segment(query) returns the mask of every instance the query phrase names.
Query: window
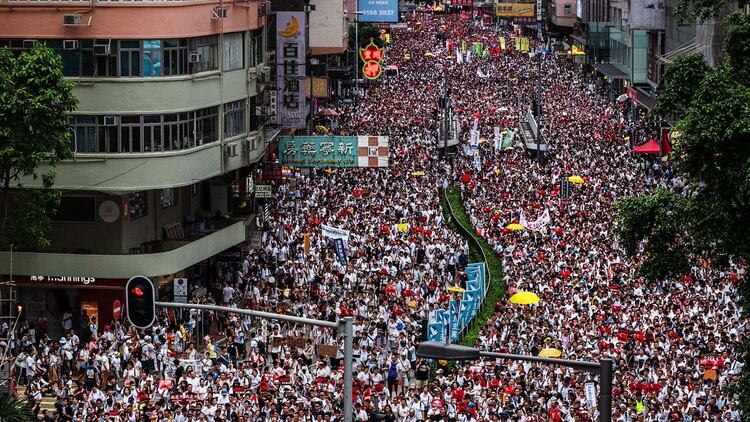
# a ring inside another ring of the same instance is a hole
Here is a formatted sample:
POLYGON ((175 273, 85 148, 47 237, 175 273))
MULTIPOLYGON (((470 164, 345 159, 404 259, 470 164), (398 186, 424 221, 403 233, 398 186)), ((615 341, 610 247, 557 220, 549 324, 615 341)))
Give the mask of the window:
POLYGON ((140 41, 135 40, 119 41, 120 53, 120 76, 124 77, 137 76, 141 76, 140 63, 141 63, 140 56, 140 41))
POLYGON ((216 70, 218 69, 218 57, 217 53, 218 45, 218 36, 211 36, 199 37, 191 39, 191 50, 200 55, 200 60, 196 63, 192 63, 192 72, 196 73, 205 71, 216 70))
POLYGON ((262 29, 257 29, 259 30, 252 31, 250 36, 248 53, 248 67, 254 67, 260 65, 264 60, 263 37, 262 29))
POLYGON ((160 200, 162 208, 168 208, 177 205, 177 188, 167 188, 160 191, 160 200))
POLYGON ((161 76, 161 40, 143 40, 143 76, 161 76))
POLYGON ((165 40, 162 42, 163 46, 163 63, 162 72, 164 76, 169 76, 180 75, 189 73, 188 62, 188 39, 176 39, 174 40, 165 40))
POLYGON ((62 196, 55 215, 51 220, 61 222, 96 222, 96 201, 94 196, 62 196))
POLYGON ((197 147, 206 143, 215 141, 217 138, 217 129, 218 107, 211 107, 195 111, 195 143, 197 147))
POLYGON ((566 4, 565 6, 564 4, 564 14, 566 15, 570 15, 572 12, 572 8, 570 4, 566 4))
POLYGON ((245 118, 246 102, 244 99, 224 104, 224 137, 228 138, 245 133, 245 118))
POLYGON ((120 139, 121 152, 142 152, 141 143, 141 116, 121 116, 120 139))
POLYGON ((96 120, 95 116, 75 116, 71 118, 72 134, 73 132, 72 139, 73 151, 80 153, 89 153, 96 152, 97 141, 96 130, 96 120))
POLYGON ((123 214, 125 220, 135 220, 148 214, 148 209, 147 192, 134 192, 132 193, 123 195, 123 214))
POLYGON ((223 57, 223 70, 226 71, 235 70, 243 68, 244 63, 243 56, 243 43, 244 33, 237 33, 225 34, 223 38, 223 45, 222 49, 223 57))

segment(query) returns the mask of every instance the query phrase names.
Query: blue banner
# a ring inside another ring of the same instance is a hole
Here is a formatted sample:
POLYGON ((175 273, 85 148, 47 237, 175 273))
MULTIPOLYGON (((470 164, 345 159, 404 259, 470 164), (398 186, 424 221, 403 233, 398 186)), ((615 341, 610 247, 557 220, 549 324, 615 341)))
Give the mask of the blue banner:
POLYGON ((476 311, 476 300, 465 300, 461 302, 462 314, 462 326, 466 326, 471 322, 475 315, 476 311))
POLYGON ((342 266, 347 266, 347 258, 345 250, 344 245, 343 239, 339 238, 339 239, 333 239, 335 251, 339 262, 342 266))
POLYGON ((428 323, 428 341, 435 341, 444 342, 444 331, 442 323, 438 322, 439 323, 428 323))
POLYGON ((458 340, 460 328, 459 302, 455 300, 451 300, 449 303, 450 319, 450 338, 449 336, 451 342, 458 340))
POLYGON ((357 0, 357 10, 362 13, 358 17, 358 22, 384 22, 397 23, 399 20, 399 0, 357 0))

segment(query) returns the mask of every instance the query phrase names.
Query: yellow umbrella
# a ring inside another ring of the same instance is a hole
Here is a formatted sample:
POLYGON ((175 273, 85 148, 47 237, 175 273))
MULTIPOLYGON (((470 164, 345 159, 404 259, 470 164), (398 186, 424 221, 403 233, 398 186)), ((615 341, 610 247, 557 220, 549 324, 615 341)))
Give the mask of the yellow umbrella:
POLYGON ((578 176, 570 176, 568 179, 569 182, 576 184, 582 184, 584 183, 584 179, 582 177, 578 176))
POLYGON ((513 223, 506 226, 506 229, 513 231, 523 230, 524 228, 524 226, 520 224, 516 223, 513 223))
POLYGON ((538 356, 540 357, 555 358, 559 358, 562 354, 560 350, 555 348, 544 348, 539 352, 538 356))
POLYGON ((444 366, 443 367, 448 365, 448 361, 446 360, 439 360, 437 361, 440 366, 444 366))
POLYGON ((411 175, 415 177, 423 176, 426 174, 422 171, 414 171, 410 173, 412 174, 411 175))
POLYGON ((411 57, 410 54, 406 53, 408 54, 404 54, 404 60, 410 60, 411 57))
POLYGON ((461 293, 465 293, 463 292, 467 291, 459 286, 455 285, 447 288, 448 291, 450 292, 461 293))
POLYGON ((510 301, 511 303, 524 305, 529 304, 533 304, 537 303, 541 300, 535 293, 531 292, 524 291, 520 291, 511 296, 510 301))
POLYGON ((433 53, 431 52, 426 52, 424 55, 424 56, 431 57, 433 56, 433 53))

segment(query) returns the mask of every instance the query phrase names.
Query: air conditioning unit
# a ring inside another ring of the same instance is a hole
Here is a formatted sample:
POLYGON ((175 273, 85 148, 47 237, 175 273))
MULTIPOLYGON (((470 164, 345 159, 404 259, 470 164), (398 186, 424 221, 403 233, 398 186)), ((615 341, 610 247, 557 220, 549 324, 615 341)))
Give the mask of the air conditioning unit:
POLYGON ((106 56, 110 55, 111 50, 110 49, 110 45, 108 44, 101 44, 99 45, 94 45, 93 50, 94 55, 97 56, 106 56))
POLYGON ((248 67, 248 71, 247 78, 248 76, 248 81, 251 81, 257 79, 258 75, 257 70, 255 67, 250 67, 249 69, 248 67))
POLYGON ((262 66, 258 74, 258 79, 259 83, 267 83, 271 80, 270 67, 268 66, 262 66))
POLYGON ((246 151, 250 151, 254 149, 253 147, 254 143, 255 137, 247 137, 249 138, 245 138, 243 142, 244 146, 244 148, 246 151))
POLYGON ((259 16, 267 16, 271 14, 272 14, 272 10, 271 1, 263 1, 260 3, 259 10, 259 16))
POLYGON ((26 49, 32 49, 36 47, 38 42, 37 40, 23 40, 22 43, 23 48, 26 49))
POLYGON ((104 116, 104 126, 117 126, 118 122, 118 116, 104 116))
POLYGON ((212 9, 212 19, 226 19, 228 16, 228 9, 223 7, 216 7, 212 9))
POLYGON ((201 54, 196 52, 194 52, 189 54, 189 62, 192 63, 197 63, 201 61, 201 54))
POLYGON ((237 150, 237 145, 238 144, 234 143, 232 144, 228 144, 224 146, 224 157, 234 157, 238 155, 237 150))
POLYGON ((77 40, 63 40, 63 50, 75 50, 79 49, 79 41, 77 40))
POLYGON ((78 26, 82 25, 82 15, 78 14, 65 14, 64 16, 63 25, 66 26, 78 26))

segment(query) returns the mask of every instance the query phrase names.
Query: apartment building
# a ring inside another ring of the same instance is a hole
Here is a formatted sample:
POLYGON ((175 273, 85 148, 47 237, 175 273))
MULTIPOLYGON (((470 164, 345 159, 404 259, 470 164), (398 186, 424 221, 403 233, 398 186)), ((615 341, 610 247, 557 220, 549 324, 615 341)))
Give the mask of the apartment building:
MULTIPOLYGON (((121 1, 95 0, 6 0, 0 3, 0 46, 19 52, 43 42, 61 55, 65 75, 74 83, 79 105, 71 118, 74 156, 56 165, 56 187, 64 192, 50 235, 53 246, 43 250, 0 251, 0 274, 12 275, 30 312, 54 313, 75 302, 108 321, 112 314, 113 301, 121 299, 125 280, 136 274, 152 277, 157 284, 167 284, 175 277, 205 277, 207 259, 247 240, 253 211, 246 198, 253 188, 253 166, 262 158, 275 131, 265 86, 271 76, 266 53, 268 35, 265 30, 271 2, 244 0, 143 0, 121 1)), ((40 182, 24 179, 23 186, 35 188, 40 182)))

